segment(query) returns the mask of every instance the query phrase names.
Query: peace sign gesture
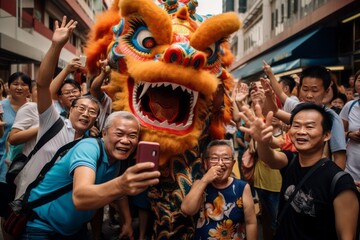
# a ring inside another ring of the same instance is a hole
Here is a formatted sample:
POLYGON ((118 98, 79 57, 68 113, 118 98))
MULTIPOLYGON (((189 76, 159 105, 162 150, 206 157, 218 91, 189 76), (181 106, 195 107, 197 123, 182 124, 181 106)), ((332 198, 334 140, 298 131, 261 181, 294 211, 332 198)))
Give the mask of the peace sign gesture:
POLYGON ((251 135, 254 140, 257 141, 261 142, 268 143, 271 141, 273 128, 271 124, 271 121, 273 116, 273 112, 269 112, 266 117, 265 122, 264 121, 264 116, 262 115, 262 111, 259 105, 257 103, 255 106, 255 116, 247 106, 243 106, 242 108, 242 112, 239 113, 241 118, 245 121, 247 127, 240 127, 240 130, 251 135))

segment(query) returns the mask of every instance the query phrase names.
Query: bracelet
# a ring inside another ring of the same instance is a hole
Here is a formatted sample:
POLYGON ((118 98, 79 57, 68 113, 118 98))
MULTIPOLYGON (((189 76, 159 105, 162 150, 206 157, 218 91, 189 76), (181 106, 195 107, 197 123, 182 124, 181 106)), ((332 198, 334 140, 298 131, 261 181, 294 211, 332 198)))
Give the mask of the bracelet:
POLYGON ((352 132, 350 131, 349 130, 346 134, 346 139, 350 138, 349 137, 349 134, 352 132))

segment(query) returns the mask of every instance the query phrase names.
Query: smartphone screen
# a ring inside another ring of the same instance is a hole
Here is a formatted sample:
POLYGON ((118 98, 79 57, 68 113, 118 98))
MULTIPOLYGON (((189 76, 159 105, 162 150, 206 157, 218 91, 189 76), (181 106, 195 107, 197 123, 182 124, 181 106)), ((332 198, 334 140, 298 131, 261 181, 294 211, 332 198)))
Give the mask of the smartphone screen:
POLYGON ((158 170, 159 158, 159 153, 160 147, 159 143, 155 142, 140 141, 138 144, 137 148, 136 161, 137 163, 146 162, 153 162, 155 165, 153 169, 153 171, 156 170, 158 170))

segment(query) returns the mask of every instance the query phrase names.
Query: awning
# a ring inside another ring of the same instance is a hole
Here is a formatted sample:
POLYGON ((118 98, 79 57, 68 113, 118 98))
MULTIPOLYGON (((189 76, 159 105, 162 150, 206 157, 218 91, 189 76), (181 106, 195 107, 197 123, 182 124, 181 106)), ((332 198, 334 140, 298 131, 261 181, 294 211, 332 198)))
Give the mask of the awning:
POLYGON ((339 62, 340 61, 336 58, 301 58, 278 65, 276 65, 271 67, 274 74, 280 73, 288 71, 305 66, 317 65, 326 66, 333 66, 338 64, 339 62))
POLYGON ((262 72, 262 61, 265 60, 268 64, 272 66, 272 69, 275 74, 292 69, 299 67, 303 62, 299 59, 305 56, 306 58, 310 51, 314 54, 313 47, 308 47, 306 55, 301 56, 304 52, 302 46, 320 30, 318 29, 298 38, 291 42, 283 46, 269 52, 261 55, 243 65, 231 72, 234 77, 239 79, 243 79, 252 75, 262 72))

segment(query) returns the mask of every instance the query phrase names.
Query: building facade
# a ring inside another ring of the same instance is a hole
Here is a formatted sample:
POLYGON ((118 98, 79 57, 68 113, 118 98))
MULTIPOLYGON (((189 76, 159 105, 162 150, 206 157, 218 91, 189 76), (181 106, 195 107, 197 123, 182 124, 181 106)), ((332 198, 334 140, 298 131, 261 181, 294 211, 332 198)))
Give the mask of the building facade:
POLYGON ((0 0, 0 78, 6 81, 11 74, 16 71, 21 71, 29 75, 31 79, 35 79, 41 61, 50 45, 56 19, 61 22, 63 16, 66 15, 70 19, 76 20, 78 24, 69 42, 62 51, 58 64, 58 70, 62 69, 71 59, 82 54, 87 35, 94 21, 96 13, 107 8, 108 4, 107 1, 99 0, 64 0, 60 1, 56 0, 0 0))
POLYGON ((224 0, 223 11, 233 10, 238 12, 242 21, 242 27, 238 34, 231 38, 232 51, 236 56, 236 61, 231 67, 231 71, 235 78, 245 81, 252 81, 263 75, 262 64, 263 59, 270 64, 273 70, 278 76, 301 72, 304 67, 312 65, 322 65, 332 70, 337 76, 340 84, 346 84, 349 76, 360 69, 360 1, 354 0, 249 0, 230 1, 234 5, 231 10, 228 1, 224 0))

